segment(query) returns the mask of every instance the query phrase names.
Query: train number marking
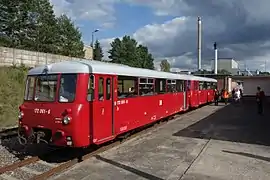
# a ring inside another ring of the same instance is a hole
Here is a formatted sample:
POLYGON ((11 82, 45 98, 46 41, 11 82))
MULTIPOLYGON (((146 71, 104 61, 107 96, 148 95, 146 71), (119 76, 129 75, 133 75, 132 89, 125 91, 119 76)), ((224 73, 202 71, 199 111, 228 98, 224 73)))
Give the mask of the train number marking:
POLYGON ((50 114, 51 112, 51 110, 49 109, 45 110, 47 109, 43 109, 35 108, 34 111, 35 114, 50 114))

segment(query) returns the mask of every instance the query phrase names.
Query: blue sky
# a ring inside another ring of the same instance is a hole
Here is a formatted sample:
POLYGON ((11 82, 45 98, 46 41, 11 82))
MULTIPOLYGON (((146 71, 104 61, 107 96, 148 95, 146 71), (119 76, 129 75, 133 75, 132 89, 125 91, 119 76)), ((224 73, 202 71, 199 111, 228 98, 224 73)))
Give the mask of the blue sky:
POLYGON ((155 16, 151 8, 140 5, 132 5, 125 3, 118 3, 114 5, 115 11, 115 16, 116 20, 114 23, 113 27, 102 27, 102 25, 97 22, 95 22, 87 20, 76 20, 76 24, 82 25, 81 31, 83 35, 83 40, 88 43, 91 39, 91 31, 97 28, 101 30, 99 32, 95 34, 95 38, 102 39, 104 39, 114 37, 120 37, 124 35, 131 35, 137 30, 140 28, 149 24, 155 23, 160 24, 164 22, 173 18, 173 16, 155 16))
POLYGON ((94 36, 100 41, 105 53, 110 49, 110 42, 116 37, 121 37, 125 35, 129 35, 136 39, 141 44, 146 45, 155 58, 155 63, 158 68, 161 59, 167 59, 173 68, 187 70, 193 70, 196 68, 197 44, 197 17, 202 16, 203 37, 202 56, 202 67, 206 69, 211 69, 211 61, 214 57, 213 46, 214 41, 218 42, 218 48, 220 57, 227 58, 232 58, 239 62, 240 67, 245 63, 250 70, 264 70, 265 58, 267 61, 267 65, 266 69, 270 70, 270 19, 269 12, 270 0, 247 1, 243 0, 221 0, 213 2, 212 0, 195 1, 187 0, 90 0, 50 0, 54 7, 55 14, 58 16, 63 13, 67 14, 81 30, 83 37, 83 41, 88 45, 91 41, 91 32, 97 28, 101 30, 94 36), (259 11, 253 7, 259 7, 259 11))

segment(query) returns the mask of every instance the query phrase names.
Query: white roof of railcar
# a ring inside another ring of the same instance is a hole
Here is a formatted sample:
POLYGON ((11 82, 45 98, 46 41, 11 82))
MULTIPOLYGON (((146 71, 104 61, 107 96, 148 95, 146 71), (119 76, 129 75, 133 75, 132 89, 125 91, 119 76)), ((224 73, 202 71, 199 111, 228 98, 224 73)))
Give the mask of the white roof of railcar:
POLYGON ((158 71, 146 69, 130 67, 130 66, 119 64, 103 62, 91 60, 73 60, 71 61, 64 61, 56 63, 45 65, 40 66, 29 70, 28 75, 34 75, 43 74, 47 66, 48 68, 48 73, 50 74, 65 73, 89 73, 104 74, 119 75, 128 76, 143 77, 162 78, 171 79, 194 80, 214 82, 218 82, 214 79, 195 76, 190 75, 176 74, 158 71))

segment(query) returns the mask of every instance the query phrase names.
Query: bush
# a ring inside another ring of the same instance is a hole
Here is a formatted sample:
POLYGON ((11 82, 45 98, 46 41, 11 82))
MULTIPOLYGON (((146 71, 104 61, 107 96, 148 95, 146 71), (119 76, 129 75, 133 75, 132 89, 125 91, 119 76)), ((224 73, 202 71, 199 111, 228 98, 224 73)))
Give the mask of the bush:
POLYGON ((10 67, 0 67, 0 82, 1 80, 0 87, 0 125, 1 127, 8 126, 12 126, 17 124, 18 118, 18 110, 19 105, 23 102, 24 89, 25 85, 25 81, 28 68, 23 65, 22 65, 18 67, 14 66, 10 67))

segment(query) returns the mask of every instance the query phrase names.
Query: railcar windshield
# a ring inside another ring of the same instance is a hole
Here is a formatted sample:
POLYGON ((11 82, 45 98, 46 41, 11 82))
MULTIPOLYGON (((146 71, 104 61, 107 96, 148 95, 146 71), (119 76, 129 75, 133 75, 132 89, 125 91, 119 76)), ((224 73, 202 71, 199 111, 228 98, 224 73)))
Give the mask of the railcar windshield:
POLYGON ((24 100, 28 100, 41 101, 49 102, 54 101, 56 96, 57 82, 57 75, 40 75, 36 76, 28 76, 27 79, 25 93, 24 100))
POLYGON ((34 100, 37 101, 50 102, 55 101, 57 86, 57 75, 38 75, 40 76, 36 76, 35 95, 34 100))
POLYGON ((75 99, 76 89, 77 75, 75 74, 65 74, 61 75, 60 83, 59 98, 59 102, 73 102, 75 99))
POLYGON ((73 102, 75 99, 77 76, 76 74, 62 74, 60 78, 60 82, 58 86, 57 82, 58 84, 58 75, 56 74, 54 75, 46 75, 28 76, 27 79, 25 93, 24 100, 31 100, 43 102, 52 102, 56 101, 56 97, 58 96, 59 102, 73 102), (57 89, 59 85, 59 93, 57 96, 57 89))

